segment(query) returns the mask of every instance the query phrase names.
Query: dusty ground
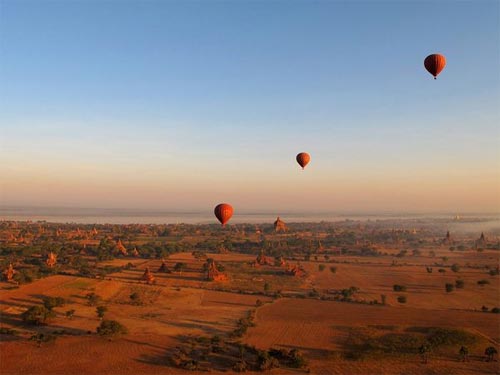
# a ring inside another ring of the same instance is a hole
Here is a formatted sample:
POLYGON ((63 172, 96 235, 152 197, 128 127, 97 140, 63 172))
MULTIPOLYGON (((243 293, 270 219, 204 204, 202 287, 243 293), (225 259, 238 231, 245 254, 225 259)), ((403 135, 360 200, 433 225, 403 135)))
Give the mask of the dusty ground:
MULTIPOLYGON (((6 374, 184 374, 188 372, 167 366, 166 358, 169 350, 195 336, 224 336, 235 329, 237 320, 245 316, 249 310, 255 309, 257 299, 271 301, 268 297, 208 290, 218 288, 233 290, 241 289, 262 292, 265 284, 269 284, 272 292, 280 290, 305 294, 314 288, 322 293, 354 286, 361 288, 355 299, 369 301, 387 295, 387 306, 293 298, 283 298, 257 308, 255 325, 243 338, 244 342, 266 350, 270 347, 297 348, 304 351, 312 374, 500 374, 499 362, 483 362, 480 357, 486 345, 500 346, 500 322, 498 314, 478 312, 482 306, 499 307, 499 276, 489 276, 483 266, 499 264, 497 252, 452 252, 439 247, 433 259, 427 255, 397 259, 397 265, 392 265, 394 257, 388 256, 377 257, 333 256, 327 261, 318 255, 319 261, 300 261, 309 274, 303 279, 284 276, 279 268, 265 267, 257 269, 248 265, 256 256, 236 254, 213 254, 214 259, 225 266, 230 281, 212 284, 203 280, 202 261, 194 259, 190 253, 177 253, 166 260, 170 270, 178 262, 186 262, 187 270, 159 275, 160 260, 120 259, 101 263, 119 267, 131 262, 137 267, 110 275, 104 280, 67 276, 53 276, 13 289, 11 284, 0 283, 0 298, 1 326, 18 330, 19 336, 0 335, 0 373, 6 374), (457 362, 457 355, 436 356, 425 366, 418 357, 373 359, 353 361, 344 359, 341 355, 349 329, 361 327, 390 327, 402 331, 409 327, 428 327, 433 326, 465 329, 480 337, 480 346, 471 349, 471 361, 467 363, 457 362), (131 331, 125 337, 111 341, 96 337, 95 331, 100 322, 96 315, 95 306, 89 306, 84 296, 91 292, 99 294, 108 308, 106 319, 117 319, 131 331), (21 324, 20 314, 30 306, 41 303, 43 296, 61 296, 71 301, 63 307, 55 308, 57 315, 48 326, 34 327, 21 324), (65 329, 70 335, 59 336, 55 343, 45 344, 40 348, 26 339, 34 332, 48 332, 65 329), (157 281, 154 286, 138 282, 147 266, 153 272, 157 281), (446 293, 444 283, 454 283, 458 279, 465 280, 465 288, 446 293), (143 305, 131 305, 130 295, 136 291, 147 297, 143 305), (447 256, 444 273, 437 272, 442 256, 447 256), (394 283, 406 286, 407 292, 393 292, 394 283), (64 311, 76 309, 74 319, 65 318, 64 311), (401 304, 395 300, 400 295, 407 295, 407 304, 401 304), (456 274, 449 267, 454 262, 462 267, 456 274), (489 279, 490 285, 478 286, 477 280, 489 279), (425 266, 433 266, 433 273, 427 273, 425 266), (319 271, 318 264, 325 264, 325 270, 319 271), (329 267, 337 267, 336 273, 330 272, 329 267), (467 264, 479 268, 467 268, 467 264)), ((304 373, 305 370, 275 370, 271 373, 304 373)))

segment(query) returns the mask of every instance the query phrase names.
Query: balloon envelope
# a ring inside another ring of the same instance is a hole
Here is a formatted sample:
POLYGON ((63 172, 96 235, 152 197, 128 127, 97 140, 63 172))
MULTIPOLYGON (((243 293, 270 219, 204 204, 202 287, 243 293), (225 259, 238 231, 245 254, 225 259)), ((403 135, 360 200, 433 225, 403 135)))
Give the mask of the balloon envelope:
POLYGON ((424 66, 427 71, 432 75, 433 75, 435 80, 438 75, 439 75, 446 65, 446 57, 440 54, 432 54, 428 56, 427 56, 424 61, 424 66))
POLYGON ((310 156, 308 153, 302 152, 296 156, 296 160, 299 165, 304 169, 306 165, 310 162, 310 156))
POLYGON ((233 214, 233 210, 232 206, 226 203, 222 203, 218 205, 214 208, 214 213, 217 218, 221 223, 223 227, 229 220, 232 216, 233 214))

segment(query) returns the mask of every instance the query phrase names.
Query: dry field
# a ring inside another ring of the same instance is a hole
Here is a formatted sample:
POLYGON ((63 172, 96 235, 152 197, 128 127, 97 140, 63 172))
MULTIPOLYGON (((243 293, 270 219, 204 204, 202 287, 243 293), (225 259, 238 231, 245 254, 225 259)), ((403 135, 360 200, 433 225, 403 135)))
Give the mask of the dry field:
POLYGON ((257 297, 198 289, 182 289, 106 280, 101 281, 67 276, 52 276, 13 290, 0 290, 2 327, 13 328, 21 332, 20 337, 0 342, 1 354, 1 374, 69 374, 76 373, 109 374, 128 374, 172 373, 173 368, 157 366, 165 362, 167 350, 181 343, 187 337, 223 335, 235 329, 235 322, 255 306, 257 297), (103 298, 109 310, 106 314, 106 319, 115 319, 129 328, 129 334, 124 338, 112 342, 90 335, 88 331, 94 332, 100 322, 93 306, 88 306, 85 295, 90 292, 94 292, 103 298), (22 325, 20 314, 28 307, 41 302, 42 296, 60 296, 68 299, 72 302, 56 309, 57 317, 50 321, 50 326, 32 327, 22 325), (71 335, 59 337, 55 343, 48 343, 39 348, 33 343, 25 340, 34 330, 46 332, 65 329, 71 335), (144 291, 148 297, 146 304, 138 306, 131 305, 129 295, 135 291, 144 291), (73 319, 65 318, 64 311, 76 309, 73 319))
POLYGON ((443 357, 433 358, 428 365, 421 364, 419 358, 415 356, 405 359, 371 359, 354 361, 346 360, 339 356, 339 352, 345 350, 345 343, 351 329, 361 327, 390 332, 403 332, 410 327, 444 327, 465 329, 478 334, 483 339, 477 348, 477 352, 471 351, 471 355, 482 355, 481 348, 492 343, 498 344, 500 329, 497 315, 448 310, 431 310, 415 308, 395 308, 387 306, 375 306, 329 301, 291 299, 282 299, 258 309, 256 319, 256 327, 250 329, 245 339, 246 343, 262 348, 272 347, 300 348, 311 361, 310 366, 313 373, 356 374, 379 373, 394 374, 495 373, 499 370, 498 362, 492 363, 473 361, 466 363, 458 362, 457 358, 443 357))
MULTIPOLYGON (((499 277, 489 275, 485 266, 493 268, 499 263, 498 252, 486 250, 480 253, 475 251, 453 252, 439 246, 434 257, 429 256, 427 248, 421 255, 398 258, 391 256, 332 256, 325 260, 323 254, 317 254, 319 260, 300 261, 308 276, 301 278, 284 275, 281 267, 250 267, 256 256, 233 253, 208 255, 222 265, 229 279, 224 282, 208 282, 204 280, 203 260, 195 259, 190 252, 172 254, 166 261, 171 273, 157 273, 162 261, 158 259, 123 258, 101 262, 100 266, 122 267, 132 262, 132 267, 99 279, 57 275, 44 278, 18 288, 6 283, 0 283, 0 327, 17 329, 18 336, 0 335, 0 374, 185 374, 190 372, 169 366, 168 356, 172 349, 196 337, 225 337, 237 327, 237 321, 256 309, 255 325, 241 338, 244 343, 266 350, 272 347, 301 350, 309 361, 308 369, 314 374, 490 374, 500 373, 499 362, 484 362, 481 357, 487 345, 500 346, 500 314, 479 312, 482 306, 499 307, 499 277), (474 335, 478 341, 469 347, 471 354, 471 362, 458 362, 458 347, 432 354, 429 364, 423 364, 417 355, 348 358, 350 337, 361 334, 376 337, 388 334, 410 334, 431 327, 462 329, 474 335), (267 283, 269 293, 281 291, 286 295, 306 295, 314 290, 331 299, 336 291, 354 286, 361 290, 353 296, 358 302, 380 300, 382 294, 387 296, 387 306, 321 300, 317 298, 283 298, 274 300, 261 294, 240 294, 233 291, 262 293, 267 283), (28 307, 41 303, 45 296, 62 297, 69 301, 65 306, 53 308, 57 315, 45 326, 31 326, 22 324, 21 315, 28 307), (97 293, 108 309, 104 318, 118 321, 128 328, 129 334, 111 341, 96 336, 96 328, 100 323, 95 306, 90 306, 86 298, 87 293, 97 293), (26 340, 35 332, 49 332, 64 330, 55 342, 43 344, 39 349, 35 343, 26 340), (157 282, 148 286, 139 280, 147 267, 152 271, 157 282), (445 283, 454 283, 459 279, 464 281, 465 288, 446 293, 445 283), (185 263, 187 267, 180 272, 173 271, 177 262, 185 263), (406 286, 406 292, 393 292, 393 284, 406 286), (134 293, 141 295, 141 304, 134 303, 130 297, 134 293), (64 313, 72 308, 76 311, 71 320, 64 313), (397 296, 407 296, 406 304, 398 303, 397 296), (455 273, 449 267, 457 263, 461 268, 455 273), (488 280, 489 284, 479 286, 477 280, 488 280), (426 265, 434 268, 432 273, 426 272, 426 265), (269 303, 256 307, 257 300, 269 303), (334 274, 329 267, 337 267, 334 274), (446 272, 437 272, 442 267, 446 272)), ((304 374, 307 369, 274 369, 271 373, 304 374)))

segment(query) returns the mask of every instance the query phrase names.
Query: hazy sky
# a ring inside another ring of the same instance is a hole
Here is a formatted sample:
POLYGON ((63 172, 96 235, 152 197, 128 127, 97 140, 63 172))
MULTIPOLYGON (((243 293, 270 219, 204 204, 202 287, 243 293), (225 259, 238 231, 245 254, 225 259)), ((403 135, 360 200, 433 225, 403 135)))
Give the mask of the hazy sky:
POLYGON ((6 206, 57 206, 184 209, 207 209, 224 200, 239 209, 361 211, 500 211, 500 2, 496 1, 208 1, 43 1, 0 0, 0 204, 6 206), (436 82, 423 68, 423 58, 434 52, 444 53, 449 63, 436 82), (296 163, 295 155, 303 150, 311 153, 312 161, 303 172, 296 163))

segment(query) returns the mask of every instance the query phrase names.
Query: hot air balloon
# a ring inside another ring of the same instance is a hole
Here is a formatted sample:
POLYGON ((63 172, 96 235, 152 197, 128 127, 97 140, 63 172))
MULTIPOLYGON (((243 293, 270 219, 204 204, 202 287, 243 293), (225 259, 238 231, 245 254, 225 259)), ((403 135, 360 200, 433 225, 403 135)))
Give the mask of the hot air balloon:
POLYGON ((214 213, 217 218, 221 223, 222 226, 226 226, 225 225, 233 215, 233 210, 232 206, 226 203, 221 203, 216 206, 214 210, 214 213))
POLYGON ((306 165, 310 162, 310 156, 308 153, 302 152, 296 156, 296 160, 299 165, 304 169, 306 165))
POLYGON ((436 78, 444 68, 446 64, 446 60, 445 56, 438 54, 431 54, 425 58, 424 63, 425 68, 428 72, 434 76, 434 80, 436 78))

